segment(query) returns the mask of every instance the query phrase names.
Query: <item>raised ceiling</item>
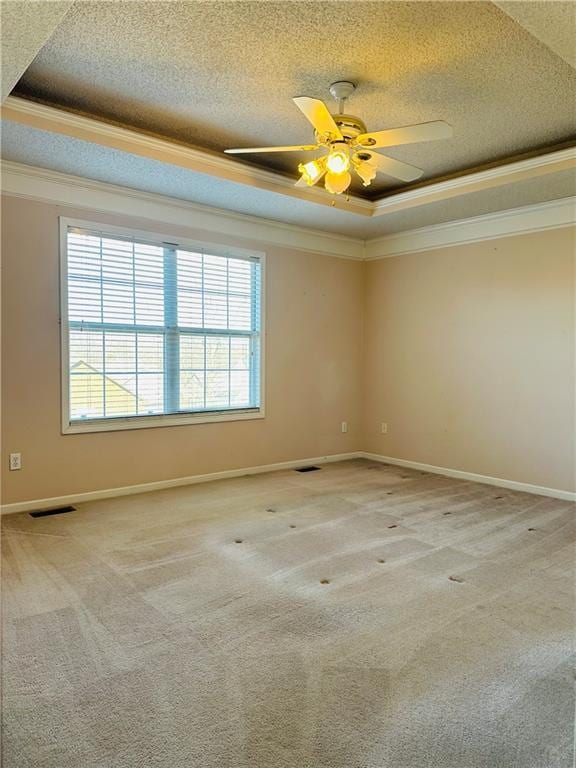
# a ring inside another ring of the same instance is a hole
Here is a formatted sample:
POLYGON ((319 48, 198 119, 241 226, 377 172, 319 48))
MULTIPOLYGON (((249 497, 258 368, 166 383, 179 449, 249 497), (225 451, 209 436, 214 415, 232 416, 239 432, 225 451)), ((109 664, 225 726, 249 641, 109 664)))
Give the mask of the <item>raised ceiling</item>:
POLYGON ((40 3, 27 0, 12 0, 0 3, 0 17, 2 33, 1 44, 1 97, 3 101, 17 83, 22 73, 33 60, 46 41, 52 34, 70 8, 73 0, 56 0, 40 3))
POLYGON ((3 130, 2 143, 5 156, 16 162, 63 172, 117 185, 150 192, 273 220, 365 239, 430 225, 568 197, 574 194, 576 181, 574 170, 568 170, 468 194, 370 218, 251 187, 243 187, 231 182, 94 144, 12 123, 6 123, 3 130))
MULTIPOLYGON (((441 119, 454 125, 454 140, 391 149, 389 154, 425 169, 425 181, 565 141, 574 135, 575 71, 490 2, 103 2, 75 3, 18 84, 16 92, 219 152, 227 147, 308 142, 312 138, 310 128, 290 99, 300 93, 329 100, 328 84, 346 77, 359 85, 347 108, 362 117, 371 130, 441 119)), ((254 155, 253 163, 294 173, 297 155, 254 155)), ((382 176, 369 189, 371 195, 406 185, 382 176)))
MULTIPOLYGON (((423 185, 525 153, 538 153, 573 141, 576 135, 575 105, 576 73, 569 63, 492 2, 193 2, 119 2, 75 2, 17 84, 14 94, 220 153, 225 147, 302 143, 311 140, 310 128, 290 98, 304 94, 329 100, 327 86, 336 79, 351 79, 359 86, 346 110, 362 117, 371 130, 441 119, 454 125, 454 139, 388 149, 386 153, 424 169, 423 185)), ((206 202, 206 177, 172 168, 154 173, 147 184, 142 160, 127 153, 121 162, 123 182, 106 166, 113 153, 73 139, 6 123, 3 157, 94 177, 149 189, 161 186, 166 194, 206 202)), ((273 193, 245 187, 240 201, 221 179, 208 186, 221 206, 286 220, 289 206, 298 222, 300 206, 273 193)), ((574 193, 574 180, 566 173, 511 185, 493 196, 493 207, 512 199, 519 205, 574 193)), ((353 227, 351 215, 302 202, 312 213, 300 218, 303 224, 350 232, 368 224, 363 220, 353 227)), ((255 155, 248 160, 263 168, 295 176, 295 166, 306 155, 255 155)), ((354 193, 371 199, 404 191, 408 186, 382 176, 370 188, 355 187, 354 193)), ((372 226, 376 234, 387 230, 383 220, 372 226)), ((474 209, 474 194, 459 208, 474 209)), ((573 3, 559 3, 568 19, 573 3)), ((416 208, 409 220, 422 218, 423 209, 416 208)))

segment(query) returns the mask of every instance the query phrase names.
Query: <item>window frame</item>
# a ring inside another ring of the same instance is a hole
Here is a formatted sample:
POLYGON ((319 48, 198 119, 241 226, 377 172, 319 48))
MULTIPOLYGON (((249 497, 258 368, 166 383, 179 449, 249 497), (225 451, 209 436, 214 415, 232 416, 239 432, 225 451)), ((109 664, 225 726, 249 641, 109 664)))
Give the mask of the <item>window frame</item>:
POLYGON ((112 225, 97 221, 91 221, 59 216, 60 267, 59 296, 61 394, 61 431, 62 435, 110 431, 116 431, 259 419, 265 418, 265 317, 266 253, 262 252, 181 237, 171 238, 167 235, 149 230, 143 230, 112 225), (69 228, 75 228, 99 231, 107 234, 133 238, 148 243, 205 252, 212 255, 253 260, 257 258, 260 264, 259 383, 260 403, 258 407, 205 411, 104 418, 83 421, 70 419, 69 337, 70 329, 68 319, 68 260, 67 249, 69 228))

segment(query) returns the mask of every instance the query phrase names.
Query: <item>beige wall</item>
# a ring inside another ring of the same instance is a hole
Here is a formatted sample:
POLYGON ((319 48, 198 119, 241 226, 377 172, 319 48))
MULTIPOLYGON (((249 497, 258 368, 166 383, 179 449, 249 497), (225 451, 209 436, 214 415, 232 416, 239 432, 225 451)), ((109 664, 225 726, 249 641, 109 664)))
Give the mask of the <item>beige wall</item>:
MULTIPOLYGON (((2 397, 3 469, 7 466, 7 453, 21 451, 24 469, 14 472, 2 471, 4 504, 296 459, 360 450, 361 380, 362 263, 274 247, 267 248, 266 418, 259 420, 61 436, 60 431, 60 392, 58 302, 58 215, 63 215, 211 241, 207 233, 136 219, 125 219, 7 197, 3 199, 2 397), (349 432, 342 435, 339 423, 348 420, 349 432)), ((262 250, 262 246, 246 240, 217 237, 217 241, 262 250)))
POLYGON ((260 420, 61 436, 58 303, 58 216, 63 215, 262 250, 262 246, 247 240, 211 236, 200 231, 5 197, 3 201, 2 356, 2 392, 3 504, 358 450, 564 490, 574 490, 574 230, 554 230, 363 263, 274 247, 267 248, 266 419, 260 420), (23 454, 23 470, 6 472, 7 454, 14 450, 23 454), (349 433, 340 433, 340 421, 348 421, 349 433), (387 436, 379 431, 383 420, 390 426, 387 436))
POLYGON ((575 489, 574 404, 574 229, 563 229, 498 239, 366 263, 364 449, 379 454, 569 491, 575 489), (381 422, 388 422, 388 434, 381 434, 381 422))

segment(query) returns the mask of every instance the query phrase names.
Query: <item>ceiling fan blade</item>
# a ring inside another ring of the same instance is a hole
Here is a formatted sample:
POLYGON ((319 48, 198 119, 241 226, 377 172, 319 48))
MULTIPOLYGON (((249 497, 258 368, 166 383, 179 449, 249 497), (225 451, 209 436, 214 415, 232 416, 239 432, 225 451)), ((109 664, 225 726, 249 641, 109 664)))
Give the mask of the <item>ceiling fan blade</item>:
POLYGON ((226 149, 223 151, 228 154, 255 153, 283 152, 302 151, 310 151, 318 149, 319 145, 303 145, 285 146, 263 147, 242 148, 226 149))
POLYGON ((357 139, 357 143, 363 146, 376 148, 449 138, 453 136, 453 130, 450 125, 442 121, 434 121, 430 122, 375 132, 361 134, 357 139))
POLYGON ((313 126, 318 134, 322 136, 329 134, 333 140, 343 140, 343 136, 334 119, 324 102, 318 99, 303 96, 293 98, 294 102, 313 126))
POLYGON ((406 182, 413 181, 419 178, 423 175, 424 171, 416 167, 386 156, 380 154, 375 152, 366 153, 362 152, 361 155, 369 154, 370 158, 364 161, 375 166, 378 171, 406 182))

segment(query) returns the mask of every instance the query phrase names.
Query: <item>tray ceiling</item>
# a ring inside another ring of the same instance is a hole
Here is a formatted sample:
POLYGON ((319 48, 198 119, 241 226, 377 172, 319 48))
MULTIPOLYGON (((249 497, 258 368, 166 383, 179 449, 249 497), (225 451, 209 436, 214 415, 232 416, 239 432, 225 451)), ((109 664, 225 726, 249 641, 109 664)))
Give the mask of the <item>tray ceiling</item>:
POLYGON ((576 187, 576 175, 572 169, 501 186, 370 218, 251 187, 241 187, 235 183, 84 141, 7 121, 3 129, 3 152, 5 157, 22 164, 36 166, 143 191, 290 224, 365 239, 417 228, 572 196, 576 187))
MULTIPOLYGON (((16 86, 15 93, 217 152, 227 147, 308 142, 311 137, 307 124, 290 99, 302 93, 328 100, 327 85, 345 77, 359 85, 346 111, 360 115, 372 130, 443 118, 455 127, 454 140, 389 149, 389 155, 424 168, 426 182, 528 151, 538 151, 573 139, 576 132, 575 109, 576 73, 567 63, 491 2, 114 2, 76 2, 16 86)), ((293 175, 300 155, 252 156, 252 163, 293 175)), ((355 188, 354 193, 374 197, 408 188, 382 176, 369 189, 355 188)))

